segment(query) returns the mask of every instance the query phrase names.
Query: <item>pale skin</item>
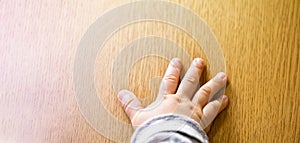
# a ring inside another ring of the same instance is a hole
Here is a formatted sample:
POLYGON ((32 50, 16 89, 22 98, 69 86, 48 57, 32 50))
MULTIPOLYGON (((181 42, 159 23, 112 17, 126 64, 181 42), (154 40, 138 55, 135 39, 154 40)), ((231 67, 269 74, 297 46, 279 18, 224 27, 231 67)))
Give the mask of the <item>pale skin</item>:
POLYGON ((226 85, 227 80, 227 76, 222 72, 219 73, 209 81, 199 88, 199 80, 202 74, 205 64, 203 59, 199 58, 194 59, 186 73, 181 82, 180 81, 180 73, 183 66, 181 60, 178 58, 174 58, 170 62, 163 78, 161 82, 159 92, 156 101, 152 104, 145 108, 141 104, 140 100, 131 92, 127 90, 121 90, 118 94, 118 98, 122 105, 124 110, 131 121, 133 127, 136 128, 137 127, 146 121, 156 116, 167 114, 178 114, 187 116, 198 122, 201 127, 207 132, 210 131, 211 123, 220 112, 225 109, 228 104, 228 99, 226 95, 222 95, 216 100, 210 101, 213 95, 214 95, 222 88, 226 85))

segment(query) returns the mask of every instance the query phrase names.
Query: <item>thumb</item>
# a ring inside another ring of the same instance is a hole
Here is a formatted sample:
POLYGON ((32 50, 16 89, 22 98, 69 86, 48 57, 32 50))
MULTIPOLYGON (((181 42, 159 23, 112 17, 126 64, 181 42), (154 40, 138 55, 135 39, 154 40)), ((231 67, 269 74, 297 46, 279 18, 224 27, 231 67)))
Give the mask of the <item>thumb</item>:
POLYGON ((143 108, 139 99, 131 92, 127 90, 121 90, 118 94, 118 98, 122 105, 124 110, 129 118, 131 119, 129 120, 132 120, 137 111, 138 111, 143 108))

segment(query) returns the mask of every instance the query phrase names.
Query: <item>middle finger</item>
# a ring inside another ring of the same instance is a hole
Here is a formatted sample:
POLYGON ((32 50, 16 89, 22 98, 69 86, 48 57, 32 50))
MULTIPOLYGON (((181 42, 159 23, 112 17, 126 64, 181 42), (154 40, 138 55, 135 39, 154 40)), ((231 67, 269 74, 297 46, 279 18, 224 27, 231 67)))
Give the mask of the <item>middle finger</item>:
POLYGON ((190 67, 184 77, 178 88, 177 93, 182 95, 189 99, 191 99, 193 96, 197 88, 200 78, 201 75, 204 68, 204 63, 203 59, 200 58, 196 58, 192 63, 190 67))

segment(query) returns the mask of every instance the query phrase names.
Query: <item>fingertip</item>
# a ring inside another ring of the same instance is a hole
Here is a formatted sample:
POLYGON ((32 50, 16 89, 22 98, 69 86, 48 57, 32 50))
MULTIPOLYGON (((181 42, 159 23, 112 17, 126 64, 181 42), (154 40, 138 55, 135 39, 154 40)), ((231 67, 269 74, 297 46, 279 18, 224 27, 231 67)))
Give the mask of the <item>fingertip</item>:
POLYGON ((223 102, 228 102, 228 97, 225 95, 223 95, 222 98, 223 102))
POLYGON ((227 96, 226 95, 222 95, 224 96, 221 96, 222 100, 222 102, 219 112, 220 112, 225 109, 228 105, 228 103, 229 101, 227 96))
POLYGON ((177 57, 174 57, 172 60, 176 61, 181 62, 181 59, 177 57))
POLYGON ((220 72, 215 76, 218 77, 220 79, 225 81, 226 79, 227 81, 227 77, 225 73, 224 72, 220 72))
POLYGON ((128 90, 123 89, 119 91, 117 95, 119 97, 117 98, 122 98, 128 91, 128 90))
POLYGON ((176 57, 172 59, 171 62, 172 64, 173 62, 173 65, 180 69, 184 66, 183 65, 181 59, 177 57, 176 57))
POLYGON ((143 108, 140 101, 131 91, 125 90, 120 90, 118 93, 118 98, 121 103, 123 108, 127 115, 130 119, 131 121, 137 111, 143 108))
POLYGON ((205 63, 204 64, 204 60, 201 58, 195 58, 194 60, 195 66, 199 68, 203 68, 205 63))
POLYGON ((122 96, 123 95, 127 92, 129 91, 125 89, 123 89, 118 92, 118 96, 122 96))
POLYGON ((123 105, 130 101, 130 99, 131 101, 133 97, 131 96, 132 94, 130 91, 123 89, 119 91, 117 95, 119 100, 122 104, 123 105))

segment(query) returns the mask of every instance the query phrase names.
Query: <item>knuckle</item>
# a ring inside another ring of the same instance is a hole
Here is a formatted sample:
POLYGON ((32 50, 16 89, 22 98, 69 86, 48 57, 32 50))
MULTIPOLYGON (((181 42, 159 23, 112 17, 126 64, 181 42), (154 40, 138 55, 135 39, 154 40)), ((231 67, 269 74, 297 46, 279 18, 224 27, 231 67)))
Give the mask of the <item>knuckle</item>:
POLYGON ((197 81, 195 77, 191 76, 188 76, 185 78, 187 83, 192 84, 196 84, 197 81))
POLYGON ((220 107, 220 105, 216 103, 214 104, 211 105, 211 106, 214 111, 218 111, 220 107))
POLYGON ((207 122, 207 117, 203 116, 201 119, 200 124, 201 127, 205 127, 209 125, 208 120, 207 122))
POLYGON ((202 88, 201 86, 201 95, 208 96, 210 96, 211 92, 211 88, 207 86, 203 86, 202 88))
POLYGON ((165 100, 169 99, 173 100, 171 101, 175 103, 180 103, 182 99, 179 95, 175 94, 167 94, 169 95, 164 95, 164 98, 165 100))
POLYGON ((226 83, 226 82, 218 78, 213 78, 213 83, 217 85, 222 85, 226 83))
POLYGON ((165 80, 169 82, 176 82, 177 80, 177 76, 173 74, 167 74, 164 79, 165 80))
POLYGON ((125 111, 127 111, 131 109, 133 109, 133 107, 131 107, 131 103, 133 102, 133 99, 130 100, 122 105, 125 111))
POLYGON ((193 113, 193 118, 194 116, 193 120, 194 118, 201 126, 201 122, 204 116, 202 111, 201 108, 197 107, 195 107, 193 113))
POLYGON ((202 111, 199 107, 195 106, 197 107, 194 107, 194 113, 196 114, 201 118, 203 115, 202 111))

